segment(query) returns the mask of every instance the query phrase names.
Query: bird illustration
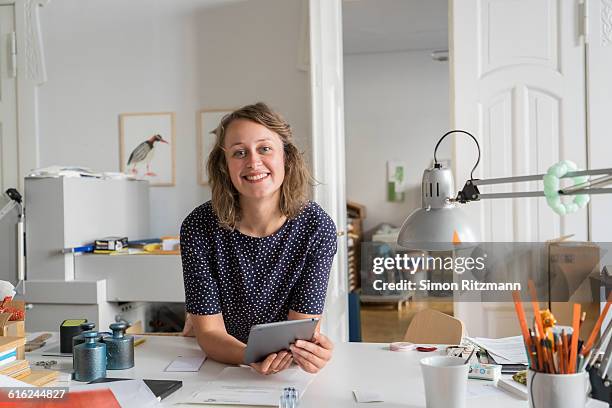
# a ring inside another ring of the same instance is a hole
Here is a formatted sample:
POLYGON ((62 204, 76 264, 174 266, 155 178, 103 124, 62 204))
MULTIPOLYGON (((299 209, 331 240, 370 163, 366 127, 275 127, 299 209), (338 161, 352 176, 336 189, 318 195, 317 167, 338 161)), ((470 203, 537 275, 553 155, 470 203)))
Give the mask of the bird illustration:
POLYGON ((138 173, 136 167, 139 163, 144 162, 146 163, 146 171, 145 176, 156 176, 156 174, 150 170, 150 163, 154 155, 154 147, 156 142, 161 142, 167 144, 169 143, 161 137, 163 136, 156 134, 145 141, 139 144, 131 153, 128 160, 127 164, 128 166, 132 165, 131 171, 134 175, 138 173))

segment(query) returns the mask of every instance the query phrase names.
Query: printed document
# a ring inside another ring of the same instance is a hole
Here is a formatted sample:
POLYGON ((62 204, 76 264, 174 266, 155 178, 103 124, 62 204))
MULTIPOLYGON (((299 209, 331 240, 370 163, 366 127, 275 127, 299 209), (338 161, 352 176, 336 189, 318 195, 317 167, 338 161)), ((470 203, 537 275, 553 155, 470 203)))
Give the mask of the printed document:
POLYGON ((284 387, 295 387, 301 397, 316 375, 306 373, 296 366, 271 375, 265 376, 258 373, 249 367, 226 367, 216 380, 206 383, 187 400, 182 402, 193 404, 219 404, 267 406, 277 406, 284 387))
POLYGON ((513 336, 504 338, 494 339, 475 337, 476 338, 466 337, 469 341, 488 351, 493 357, 498 364, 528 364, 528 359, 522 336, 513 336))

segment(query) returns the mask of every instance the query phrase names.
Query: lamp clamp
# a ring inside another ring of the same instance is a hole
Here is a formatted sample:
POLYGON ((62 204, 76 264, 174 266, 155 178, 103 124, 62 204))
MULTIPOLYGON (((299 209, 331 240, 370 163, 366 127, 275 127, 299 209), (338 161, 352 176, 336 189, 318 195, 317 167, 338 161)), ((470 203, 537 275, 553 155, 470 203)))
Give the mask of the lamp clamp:
POLYGON ((480 198, 480 192, 476 184, 471 179, 466 181, 466 183, 461 191, 458 192, 457 197, 455 201, 462 203, 466 203, 472 201, 478 201, 480 198))

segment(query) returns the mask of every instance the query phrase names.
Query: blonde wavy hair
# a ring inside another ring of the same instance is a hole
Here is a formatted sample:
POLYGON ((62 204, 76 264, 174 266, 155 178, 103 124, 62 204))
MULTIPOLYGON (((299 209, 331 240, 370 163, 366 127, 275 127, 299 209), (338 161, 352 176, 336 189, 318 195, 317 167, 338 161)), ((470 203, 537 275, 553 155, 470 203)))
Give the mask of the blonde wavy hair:
POLYGON ((222 227, 234 230, 241 217, 239 198, 239 193, 231 181, 225 156, 224 142, 227 129, 232 122, 239 119, 246 119, 264 126, 278 135, 283 143, 285 175, 280 190, 280 211, 289 219, 296 217, 307 202, 311 186, 315 185, 314 181, 303 158, 302 154, 293 143, 293 137, 291 128, 281 115, 275 112, 264 103, 258 103, 245 106, 223 117, 217 128, 211 133, 216 135, 216 142, 208 158, 207 167, 212 194, 212 207, 222 227))

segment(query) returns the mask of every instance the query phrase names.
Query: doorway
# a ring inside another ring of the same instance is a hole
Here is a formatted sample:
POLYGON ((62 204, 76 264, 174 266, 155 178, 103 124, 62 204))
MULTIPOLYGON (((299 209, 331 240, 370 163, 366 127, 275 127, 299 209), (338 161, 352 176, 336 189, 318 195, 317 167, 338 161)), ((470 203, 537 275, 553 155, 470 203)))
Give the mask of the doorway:
MULTIPOLYGON (((448 5, 446 0, 417 1, 411 0, 360 0, 343 2, 346 169, 346 189, 348 201, 364 207, 366 216, 361 222, 362 232, 358 239, 362 250, 366 246, 392 249, 403 219, 421 205, 421 179, 424 170, 432 165, 433 149, 438 139, 450 127, 448 45, 448 5), (402 168, 403 180, 393 179, 397 168, 402 168)), ((418 302, 410 292, 372 291, 372 268, 367 265, 367 258, 361 254, 360 288, 362 341, 375 342, 401 341, 409 323, 416 312, 424 308, 433 308, 453 314, 452 297, 420 297, 418 302)), ((440 147, 438 158, 451 161, 450 143, 440 147)))

